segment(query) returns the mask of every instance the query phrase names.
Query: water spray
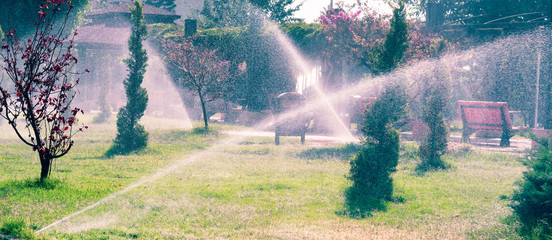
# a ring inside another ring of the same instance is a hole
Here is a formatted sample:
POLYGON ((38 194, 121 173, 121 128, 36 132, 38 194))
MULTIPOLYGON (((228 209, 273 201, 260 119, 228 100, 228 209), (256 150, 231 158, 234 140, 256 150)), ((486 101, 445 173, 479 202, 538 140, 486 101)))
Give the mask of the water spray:
POLYGON ((221 146, 225 146, 233 143, 241 141, 245 136, 241 136, 237 135, 218 143, 216 143, 212 146, 200 152, 179 160, 172 164, 158 171, 154 174, 148 177, 144 177, 137 182, 117 192, 113 193, 106 197, 84 208, 50 224, 50 225, 44 227, 36 232, 39 233, 46 231, 81 214, 93 209, 96 207, 106 203, 126 193, 143 185, 157 180, 168 175, 183 166, 197 161, 205 158, 213 152, 218 150, 221 146))
MULTIPOLYGON (((148 177, 145 177, 133 184, 100 200, 99 201, 65 217, 37 231, 38 233, 43 232, 53 228, 58 225, 86 212, 98 206, 106 203, 134 189, 147 183, 161 179, 184 165, 200 160, 223 146, 241 141, 245 135, 230 137, 232 138, 214 144, 213 146, 185 158, 178 160, 169 166, 161 169, 156 173, 148 177)), ((325 99, 316 102, 303 108, 284 113, 280 115, 280 119, 290 119, 302 111, 311 111, 320 108, 330 109, 333 116, 337 116, 337 112, 331 106, 331 101, 339 101, 346 97, 356 94, 365 94, 369 91, 386 84, 390 85, 395 84, 398 78, 393 76, 397 72, 364 80, 357 83, 330 94, 322 92, 318 87, 314 86, 315 91, 320 92, 325 99)), ((293 59, 302 70, 305 74, 311 69, 305 60, 301 56, 288 39, 284 36, 279 29, 275 28, 276 35, 280 35, 279 41, 293 59), (284 46, 290 47, 286 49, 284 46)), ((428 76, 431 70, 424 68, 434 65, 435 62, 440 60, 424 60, 410 66, 405 67, 399 70, 402 71, 420 73, 419 75, 428 76)), ((466 55, 469 51, 453 53, 441 58, 451 62, 448 63, 452 65, 460 61, 455 59, 456 56, 466 55)), ((267 129, 274 125, 273 121, 271 119, 259 122, 254 128, 267 129)), ((478 51, 488 51, 487 45, 476 49, 478 51)), ((420 89, 412 89, 416 86, 411 85, 410 93, 423 90, 420 89)), ((540 73, 540 50, 538 53, 538 63, 537 67, 540 73)), ((540 75, 537 75, 537 102, 538 100, 538 88, 540 75)), ((341 127, 348 130, 338 116, 339 122, 341 127)), ((423 79, 409 79, 414 82, 424 80, 423 79)), ((495 42, 494 45, 501 45, 501 42, 495 42)), ((537 111, 535 111, 535 122, 537 117, 537 111)), ((352 136, 349 131, 349 136, 352 136)))
MULTIPOLYGON (((309 65, 307 60, 300 54, 300 52, 287 36, 281 31, 275 23, 267 20, 264 21, 270 28, 274 34, 277 40, 280 45, 286 52, 293 61, 299 68, 305 77, 314 68, 309 65)), ((337 123, 346 136, 346 137, 350 138, 354 138, 349 129, 345 124, 324 92, 319 88, 317 83, 311 85, 315 91, 316 95, 322 100, 324 106, 320 109, 326 109, 337 123)))
POLYGON ((537 64, 536 83, 536 88, 535 103, 534 122, 534 128, 537 128, 538 126, 538 112, 539 98, 540 86, 539 88, 540 82, 540 78, 541 52, 539 48, 537 51, 537 64))

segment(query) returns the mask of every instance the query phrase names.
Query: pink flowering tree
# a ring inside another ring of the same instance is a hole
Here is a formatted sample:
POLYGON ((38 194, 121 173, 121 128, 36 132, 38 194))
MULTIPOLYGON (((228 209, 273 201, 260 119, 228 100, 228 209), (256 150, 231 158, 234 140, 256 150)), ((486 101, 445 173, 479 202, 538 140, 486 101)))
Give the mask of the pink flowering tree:
POLYGON ((7 120, 21 141, 38 152, 41 164, 40 181, 46 179, 50 174, 53 160, 67 154, 73 145, 72 137, 78 132, 87 127, 77 127, 77 114, 83 111, 78 108, 71 108, 70 104, 76 92, 75 85, 79 80, 72 80, 72 70, 78 59, 72 54, 73 48, 73 39, 77 32, 67 36, 63 33, 72 7, 69 0, 66 4, 63 0, 46 0, 44 4, 39 7, 39 14, 34 35, 21 42, 15 35, 15 29, 8 30, 0 51, 0 58, 3 62, 2 68, 4 72, 0 85, 0 115, 7 120), (56 23, 55 19, 57 14, 64 14, 65 18, 56 23))
MULTIPOLYGON (((375 71, 375 66, 379 60, 378 57, 378 49, 382 47, 387 34, 390 28, 389 16, 385 16, 378 13, 365 4, 361 4, 354 8, 348 8, 341 6, 337 8, 328 10, 320 17, 319 21, 323 28, 323 32, 326 37, 327 46, 323 51, 323 58, 328 70, 324 75, 336 75, 332 78, 342 75, 339 70, 343 60, 348 58, 375 71)), ((402 64, 417 59, 423 59, 437 56, 450 46, 441 36, 425 32, 421 23, 416 21, 408 20, 410 35, 409 47, 402 61, 402 64)))
POLYGON ((225 92, 225 88, 230 85, 229 68, 229 63, 220 59, 217 55, 217 51, 208 49, 198 45, 194 45, 190 39, 184 38, 168 39, 164 41, 163 46, 164 50, 167 54, 167 62, 182 72, 183 76, 179 81, 180 85, 188 88, 195 92, 199 98, 201 104, 205 129, 208 130, 208 119, 206 107, 206 102, 216 99, 225 92))
MULTIPOLYGON (((368 8, 355 10, 341 7, 333 9, 329 9, 320 17, 319 21, 322 26, 325 37, 326 35, 327 46, 323 51, 324 66, 327 85, 335 85, 335 81, 339 82, 343 62, 348 58, 369 66, 371 64, 373 56, 369 55, 374 47, 384 40, 388 23, 383 16, 368 8)), ((335 86, 326 86, 330 88, 335 86)))
POLYGON ((444 39, 444 37, 437 34, 431 33, 424 31, 424 27, 421 22, 409 20, 411 41, 410 39, 410 47, 405 54, 405 59, 408 60, 423 59, 432 58, 440 56, 443 52, 449 50, 454 47, 454 46, 444 39))

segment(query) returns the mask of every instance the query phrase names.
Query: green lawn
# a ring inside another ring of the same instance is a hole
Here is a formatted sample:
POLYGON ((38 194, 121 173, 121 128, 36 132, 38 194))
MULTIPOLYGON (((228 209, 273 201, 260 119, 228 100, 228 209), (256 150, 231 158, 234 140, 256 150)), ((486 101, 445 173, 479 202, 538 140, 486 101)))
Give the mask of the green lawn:
MULTIPOLYGON (((108 159, 103 157, 114 135, 114 124, 91 125, 90 130, 80 135, 72 152, 56 162, 49 186, 35 187, 32 179, 39 175, 38 157, 10 134, 5 124, 0 127, 0 227, 20 221, 35 231, 100 201, 100 203, 36 235, 46 238, 69 239, 127 239, 131 238, 192 239, 446 239, 517 239, 514 230, 502 221, 512 213, 503 197, 511 195, 514 185, 525 169, 515 156, 497 153, 479 153, 472 151, 454 150, 445 157, 454 167, 449 170, 421 175, 415 172, 415 145, 403 143, 401 161, 394 176, 396 197, 404 201, 388 203, 385 211, 376 212, 369 218, 353 219, 343 214, 343 192, 349 184, 345 177, 349 168, 348 157, 355 147, 350 145, 327 148, 316 148, 300 144, 299 138, 284 138, 280 146, 275 146, 270 138, 238 138, 215 133, 203 134, 190 131, 150 129, 150 146, 142 153, 108 159)), ((227 126, 215 125, 215 129, 221 130, 227 126)))

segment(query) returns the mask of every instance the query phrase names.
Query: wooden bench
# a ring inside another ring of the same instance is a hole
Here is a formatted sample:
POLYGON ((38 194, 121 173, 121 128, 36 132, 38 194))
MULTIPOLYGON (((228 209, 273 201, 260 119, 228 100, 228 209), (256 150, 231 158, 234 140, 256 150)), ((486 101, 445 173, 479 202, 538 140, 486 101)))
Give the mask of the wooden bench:
POLYGON ((308 122, 309 120, 307 116, 304 112, 294 113, 289 113, 289 111, 300 110, 304 105, 304 100, 302 95, 298 93, 294 92, 287 92, 279 95, 276 99, 276 114, 277 114, 275 130, 275 144, 279 146, 280 140, 280 136, 300 136, 302 145, 305 143, 305 136, 308 126, 308 122), (288 116, 281 116, 281 114, 285 114, 288 116))
POLYGON ((461 142, 470 143, 470 135, 479 130, 495 130, 502 131, 500 146, 506 147, 510 147, 510 139, 513 135, 514 132, 525 128, 520 128, 512 127, 512 123, 507 103, 505 102, 466 101, 458 101, 458 109, 463 125, 462 138, 461 142))

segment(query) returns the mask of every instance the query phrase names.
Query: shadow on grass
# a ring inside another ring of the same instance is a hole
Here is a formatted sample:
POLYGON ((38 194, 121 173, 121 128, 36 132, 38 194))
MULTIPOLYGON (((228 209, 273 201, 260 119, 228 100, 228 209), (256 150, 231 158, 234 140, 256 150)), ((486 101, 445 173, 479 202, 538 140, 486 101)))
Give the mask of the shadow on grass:
POLYGON ((110 159, 116 156, 125 156, 133 154, 143 154, 148 150, 146 145, 145 147, 134 150, 126 150, 121 146, 114 143, 110 147, 103 156, 98 159, 110 159))
POLYGON ((444 172, 453 169, 453 165, 448 162, 444 160, 440 160, 440 163, 434 163, 432 164, 423 162, 417 165, 415 169, 414 170, 414 175, 419 177, 423 177, 424 176, 428 173, 435 172, 444 172))
POLYGON ((39 177, 35 179, 12 180, 9 180, 4 182, 0 182, 0 192, 7 193, 11 192, 15 189, 23 189, 27 188, 31 189, 36 188, 48 190, 52 190, 64 184, 61 180, 57 179, 46 178, 41 181, 39 177))
POLYGON ((205 135, 215 132, 215 131, 210 129, 210 128, 201 127, 197 127, 192 129, 192 133, 196 135, 205 135))
POLYGON ((319 148, 312 148, 297 154, 297 157, 307 159, 327 159, 338 158, 344 161, 349 161, 353 157, 360 151, 361 147, 359 144, 347 144, 339 147, 319 148))
MULTIPOLYGON (((86 232, 86 239, 144 239, 145 237, 139 232, 130 232, 134 230, 104 229, 91 229, 86 232)), ((82 234, 77 232, 78 233, 60 233, 61 239, 83 239, 82 234)))
MULTIPOLYGON (((203 127, 199 127, 188 131, 177 130, 166 132, 154 132, 149 136, 155 136, 156 140, 152 142, 156 143, 161 139, 161 145, 166 144, 172 144, 175 142, 186 142, 193 135, 197 136, 201 136, 201 138, 212 136, 218 136, 219 134, 218 130, 206 129, 203 127)), ((110 159, 117 156, 126 156, 134 154, 140 155, 147 154, 157 154, 162 153, 154 148, 147 147, 153 145, 149 141, 146 146, 136 149, 129 148, 114 142, 105 153, 101 156, 95 159, 110 159)), ((198 142, 201 144, 196 144, 195 148, 203 148, 202 144, 205 145, 199 140, 192 140, 198 142)))
MULTIPOLYGON (((70 159, 74 160, 102 160, 108 158, 105 155, 105 154, 101 155, 91 156, 78 157, 74 157, 70 159)), ((55 170, 58 171, 59 173, 59 170, 55 170)))
POLYGON ((108 150, 105 153, 103 157, 105 159, 110 159, 116 156, 121 155, 128 155, 137 151, 124 151, 120 146, 116 144, 112 144, 108 150))
POLYGON ((353 187, 349 187, 345 192, 345 200, 344 209, 336 213, 353 218, 360 219, 364 218, 371 217, 373 212, 382 211, 386 211, 387 209, 386 201, 385 200, 372 197, 367 193, 365 191, 361 191, 353 187))

